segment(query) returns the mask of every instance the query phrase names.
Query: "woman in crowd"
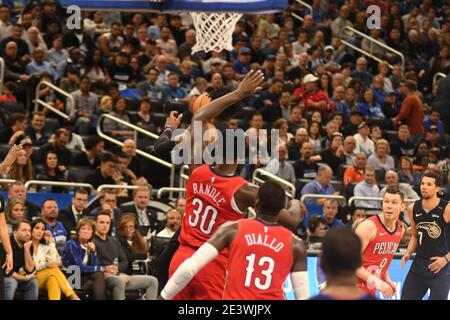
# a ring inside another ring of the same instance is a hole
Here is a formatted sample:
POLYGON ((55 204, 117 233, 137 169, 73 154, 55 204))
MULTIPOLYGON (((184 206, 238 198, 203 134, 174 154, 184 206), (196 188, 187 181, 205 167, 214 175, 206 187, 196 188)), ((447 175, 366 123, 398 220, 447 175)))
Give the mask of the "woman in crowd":
POLYGON ((132 265, 134 260, 146 260, 149 251, 149 247, 144 239, 137 229, 137 224, 138 222, 134 214, 125 214, 121 216, 118 222, 118 233, 117 238, 121 245, 124 252, 126 253, 129 264, 126 274, 132 275, 133 270, 132 265))
POLYGON ((274 128, 278 130, 279 134, 279 144, 286 144, 290 142, 293 138, 293 136, 292 134, 288 132, 288 123, 285 119, 281 118, 277 120, 276 120, 274 124, 274 128))
MULTIPOLYGON (((134 132, 129 129, 129 127, 115 121, 109 119, 105 119, 103 126, 104 131, 109 134, 113 137, 123 141, 133 136, 134 132)), ((109 114, 126 122, 131 122, 126 112, 127 107, 127 103, 125 97, 118 97, 113 103, 114 111, 109 114)))
POLYGON ((372 91, 372 89, 368 89, 364 91, 363 101, 357 104, 357 109, 367 118, 365 119, 372 118, 385 118, 381 105, 375 100, 375 97, 372 91))
POLYGON ((95 49, 90 51, 86 57, 85 64, 85 75, 95 84, 104 83, 106 80, 106 71, 104 65, 103 55, 99 49, 95 49))
POLYGON ((320 153, 322 149, 321 146, 321 142, 322 138, 320 132, 320 125, 318 122, 312 121, 308 129, 309 139, 309 141, 312 145, 314 154, 316 154, 320 153))
POLYGON ((47 289, 49 300, 61 300, 61 292, 63 292, 65 296, 71 300, 79 300, 79 298, 71 287, 65 276, 60 269, 61 259, 58 253, 51 233, 47 231, 43 220, 38 218, 33 221, 31 227, 31 242, 32 240, 31 252, 36 268, 36 278, 40 289, 47 289))
POLYGON ((4 178, 9 179, 19 180, 25 182, 29 180, 32 180, 33 176, 32 162, 25 150, 21 150, 16 160, 7 172, 3 174, 4 178))
POLYGON ((13 225, 17 223, 20 219, 25 219, 25 207, 23 203, 19 200, 15 199, 9 200, 6 209, 6 217, 5 215, 7 228, 10 235, 12 234, 13 225))
MULTIPOLYGON (((58 182, 68 182, 68 172, 66 168, 62 166, 59 166, 57 154, 53 151, 49 151, 46 155, 44 164, 43 165, 43 170, 39 173, 38 173, 36 178, 39 180, 46 180, 58 182)), ((56 186, 44 185, 46 186, 40 186, 39 190, 42 192, 62 193, 68 191, 65 188, 56 186)))
POLYGON ((398 174, 400 184, 401 183, 405 183, 409 184, 413 186, 418 185, 418 184, 420 180, 420 175, 419 173, 414 171, 413 166, 413 164, 412 159, 406 156, 403 156, 399 159, 397 172, 398 174))
POLYGON ((372 165, 378 169, 383 169, 387 171, 395 168, 395 163, 393 158, 390 154, 390 146, 388 142, 384 139, 379 139, 375 146, 375 153, 369 156, 368 161, 367 159, 367 164, 372 165))
POLYGON ((323 162, 330 166, 336 176, 340 165, 346 163, 346 158, 344 154, 343 143, 343 136, 340 132, 336 132, 332 134, 331 141, 329 147, 324 150, 318 155, 311 158, 311 160, 316 161, 323 162))
POLYGON ((92 240, 95 233, 95 221, 89 218, 82 218, 77 225, 75 239, 69 241, 65 244, 62 256, 62 261, 65 267, 74 266, 78 266, 81 271, 81 286, 83 290, 91 289, 95 300, 106 300, 106 287, 104 275, 104 268, 100 266, 96 252, 96 248, 92 240))

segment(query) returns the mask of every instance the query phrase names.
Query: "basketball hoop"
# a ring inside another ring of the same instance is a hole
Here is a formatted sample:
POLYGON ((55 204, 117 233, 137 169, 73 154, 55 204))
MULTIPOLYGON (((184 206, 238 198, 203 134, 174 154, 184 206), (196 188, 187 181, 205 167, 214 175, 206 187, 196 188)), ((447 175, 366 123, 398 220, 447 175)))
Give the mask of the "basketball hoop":
POLYGON ((221 13, 217 12, 190 12, 196 31, 196 43, 192 49, 192 54, 203 50, 204 52, 215 51, 219 52, 224 49, 229 51, 233 51, 232 36, 236 24, 242 16, 242 13, 237 13, 225 12, 221 13))

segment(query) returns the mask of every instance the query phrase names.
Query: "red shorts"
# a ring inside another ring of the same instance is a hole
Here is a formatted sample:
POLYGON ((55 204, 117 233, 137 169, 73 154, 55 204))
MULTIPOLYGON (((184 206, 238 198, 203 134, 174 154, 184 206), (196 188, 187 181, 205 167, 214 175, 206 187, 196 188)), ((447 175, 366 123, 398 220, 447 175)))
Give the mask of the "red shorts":
MULTIPOLYGON (((176 295, 173 300, 222 300, 225 283, 227 263, 228 261, 227 257, 223 255, 218 255, 215 259, 198 272, 192 280, 187 284, 185 288, 176 295)), ((190 247, 184 246, 180 246, 173 256, 169 269, 169 279, 176 270, 183 262, 194 254, 196 250, 190 247)))

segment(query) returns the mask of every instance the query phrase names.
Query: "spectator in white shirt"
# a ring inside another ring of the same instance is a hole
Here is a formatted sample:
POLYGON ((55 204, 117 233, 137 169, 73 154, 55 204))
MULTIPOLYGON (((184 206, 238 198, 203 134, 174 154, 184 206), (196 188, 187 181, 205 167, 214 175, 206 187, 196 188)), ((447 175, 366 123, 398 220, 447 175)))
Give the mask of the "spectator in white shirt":
POLYGON ((370 139, 369 135, 370 131, 368 124, 365 122, 361 122, 358 127, 358 133, 354 135, 355 141, 356 139, 356 144, 355 153, 364 152, 368 156, 369 156, 374 153, 375 149, 375 147, 374 142, 370 139))
POLYGON ((166 221, 166 227, 155 236, 160 237, 162 237, 171 238, 179 228, 181 225, 181 221, 182 217, 180 212, 175 209, 172 209, 167 212, 166 221))
MULTIPOLYGON (((355 185, 354 192, 354 196, 363 197, 379 197, 380 193, 380 190, 377 184, 376 179, 375 170, 374 166, 366 165, 364 172, 364 180, 355 185)), ((360 200, 356 200, 355 205, 356 207, 372 209, 380 209, 380 201, 360 200)))

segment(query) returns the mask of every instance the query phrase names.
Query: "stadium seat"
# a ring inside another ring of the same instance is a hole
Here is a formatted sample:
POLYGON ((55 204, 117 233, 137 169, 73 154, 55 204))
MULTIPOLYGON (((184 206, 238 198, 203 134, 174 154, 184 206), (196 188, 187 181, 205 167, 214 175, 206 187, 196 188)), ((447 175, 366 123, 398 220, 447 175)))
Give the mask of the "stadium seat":
POLYGON ((69 169, 69 179, 71 179, 73 181, 77 181, 82 182, 86 180, 86 179, 94 170, 88 168, 82 167, 71 166, 69 169))
POLYGON ((154 123, 156 127, 163 128, 165 123, 166 119, 169 115, 170 114, 166 113, 152 112, 151 115, 151 119, 153 123, 154 123))
POLYGON ((378 183, 378 184, 386 182, 385 181, 385 177, 386 171, 382 168, 376 168, 375 171, 376 179, 378 183))
POLYGON ((397 131, 393 130, 383 130, 382 135, 387 141, 391 142, 397 139, 398 135, 397 131))
POLYGON ((45 123, 45 127, 47 131, 53 133, 57 130, 58 130, 60 126, 60 122, 55 118, 46 117, 45 123))

